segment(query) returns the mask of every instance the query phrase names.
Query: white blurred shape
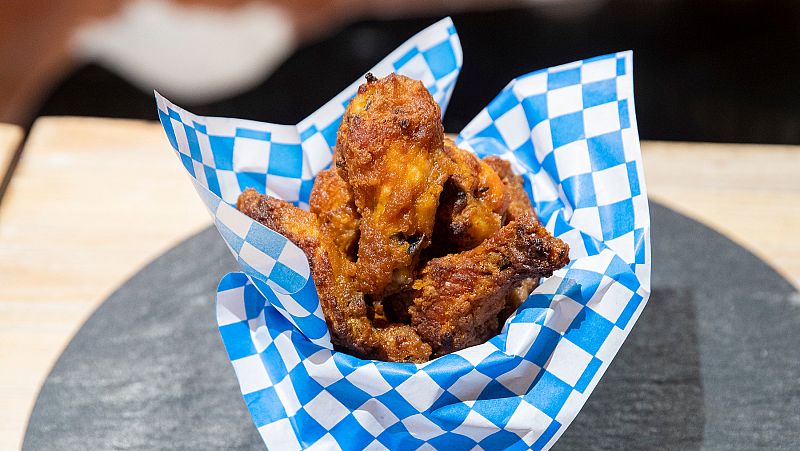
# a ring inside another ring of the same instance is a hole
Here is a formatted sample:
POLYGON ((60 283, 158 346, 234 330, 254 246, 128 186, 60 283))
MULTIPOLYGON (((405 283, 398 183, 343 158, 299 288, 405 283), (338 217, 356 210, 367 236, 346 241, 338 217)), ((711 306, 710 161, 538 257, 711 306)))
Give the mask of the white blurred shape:
POLYGON ((229 10, 175 5, 167 1, 149 0, 136 0, 127 4, 117 16, 83 26, 74 36, 73 47, 77 58, 95 61, 112 69, 148 93, 155 89, 174 100, 192 103, 208 102, 239 93, 257 84, 276 68, 294 48, 296 42, 293 24, 287 12, 278 7, 261 3, 255 3, 229 10))

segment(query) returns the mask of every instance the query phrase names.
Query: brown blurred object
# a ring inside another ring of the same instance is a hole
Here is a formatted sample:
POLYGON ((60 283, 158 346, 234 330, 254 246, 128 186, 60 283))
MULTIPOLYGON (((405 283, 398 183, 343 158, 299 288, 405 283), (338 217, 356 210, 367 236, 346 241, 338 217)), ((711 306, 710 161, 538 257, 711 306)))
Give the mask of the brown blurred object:
POLYGON ((49 88, 64 75, 70 66, 69 39, 74 30, 83 23, 113 14, 122 4, 122 0, 75 0, 60 2, 53 2, 42 0, 7 0, 0 12, 0 74, 0 122, 23 124, 28 122, 34 109, 47 93, 49 88))
MULTIPOLYGON (((35 109, 44 99, 53 85, 63 77, 76 62, 71 55, 71 40, 75 33, 82 25, 114 16, 128 3, 124 0, 69 0, 61 2, 52 2, 44 0, 10 0, 0 11, 0 59, 3 63, 0 69, 0 121, 22 125, 30 123, 35 109)), ((329 8, 334 2, 326 0, 305 0, 294 2, 290 0, 279 0, 270 2, 284 6, 305 29, 319 29, 323 21, 331 19, 329 8)), ((251 3, 251 0, 174 0, 173 3, 192 6, 223 9, 236 7, 251 3)))

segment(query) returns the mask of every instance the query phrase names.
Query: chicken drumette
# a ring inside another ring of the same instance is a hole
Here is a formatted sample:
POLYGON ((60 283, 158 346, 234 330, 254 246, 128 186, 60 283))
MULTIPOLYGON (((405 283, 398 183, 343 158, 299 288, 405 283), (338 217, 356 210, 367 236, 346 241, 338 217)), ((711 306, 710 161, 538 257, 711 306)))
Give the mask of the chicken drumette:
POLYGON ((364 293, 377 298, 399 291, 413 281, 413 270, 421 250, 430 244, 438 202, 450 162, 444 154, 440 109, 422 82, 392 73, 381 80, 369 75, 347 107, 338 132, 335 155, 336 167, 342 179, 349 185, 355 205, 361 217, 357 264, 359 276, 358 287, 364 293))

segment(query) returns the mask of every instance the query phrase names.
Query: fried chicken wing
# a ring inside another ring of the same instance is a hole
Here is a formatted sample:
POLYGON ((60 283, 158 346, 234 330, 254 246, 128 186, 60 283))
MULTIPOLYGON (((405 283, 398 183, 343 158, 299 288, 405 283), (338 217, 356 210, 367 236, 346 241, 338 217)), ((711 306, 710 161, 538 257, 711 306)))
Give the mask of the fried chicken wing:
POLYGON ((335 168, 331 168, 318 173, 310 195, 310 211, 317 216, 322 234, 331 237, 338 250, 350 260, 355 261, 359 236, 360 217, 356 209, 349 187, 339 175, 335 168))
POLYGON ((453 252, 472 249, 501 228, 504 214, 509 202, 509 197, 501 179, 493 169, 470 152, 459 148, 449 138, 445 138, 444 143, 445 154, 452 163, 449 167, 451 174, 444 186, 436 216, 434 232, 438 254, 443 249, 453 252))
POLYGON ((482 342, 496 334, 498 329, 498 314, 506 306, 506 299, 518 283, 526 279, 550 276, 555 270, 564 266, 568 261, 569 248, 564 242, 551 236, 533 217, 524 216, 509 223, 474 249, 457 254, 452 254, 429 261, 413 285, 415 296, 409 311, 412 325, 426 343, 432 346, 435 357, 482 342))
MULTIPOLYGON (((522 177, 513 173, 510 162, 493 155, 482 158, 484 162, 494 170, 501 180, 509 197, 509 204, 505 216, 504 223, 519 219, 523 216, 530 216, 538 219, 530 200, 524 188, 522 177)), ((498 315, 499 321, 504 322, 521 304, 539 284, 539 277, 522 280, 511 290, 506 298, 505 306, 498 315)))
POLYGON ((339 175, 350 187, 356 208, 361 217, 357 264, 359 274, 358 287, 366 294, 378 297, 394 292, 411 283, 415 264, 421 250, 429 245, 433 229, 438 200, 447 175, 443 167, 443 130, 440 118, 440 108, 421 82, 400 75, 392 74, 380 80, 370 75, 346 108, 337 137, 335 157, 339 175))
POLYGON ((260 194, 250 188, 241 194, 236 207, 246 215, 285 236, 303 250, 309 260, 312 275, 331 336, 331 340, 338 349, 345 349, 358 357, 395 361, 425 362, 431 354, 431 347, 420 340, 419 334, 406 324, 374 324, 370 307, 362 293, 355 290, 354 278, 356 271, 355 264, 347 259, 339 250, 333 240, 322 233, 317 215, 295 207, 284 201, 260 194))
POLYGON ((310 211, 304 211, 283 201, 246 189, 237 200, 238 210, 287 237, 306 253, 334 347, 359 357, 392 361, 420 362, 483 342, 498 332, 499 326, 520 304, 542 278, 568 263, 569 246, 549 234, 536 217, 520 176, 514 174, 508 161, 492 156, 481 159, 444 138, 438 105, 421 82, 393 74, 379 80, 370 75, 347 106, 339 129, 334 154, 335 167, 318 173, 309 199, 310 211))
POLYGON ((506 214, 506 221, 512 221, 524 215, 531 215, 536 218, 530 199, 525 191, 522 177, 513 173, 510 162, 493 155, 484 158, 483 161, 490 167, 491 167, 500 178, 509 196, 509 202, 506 214))

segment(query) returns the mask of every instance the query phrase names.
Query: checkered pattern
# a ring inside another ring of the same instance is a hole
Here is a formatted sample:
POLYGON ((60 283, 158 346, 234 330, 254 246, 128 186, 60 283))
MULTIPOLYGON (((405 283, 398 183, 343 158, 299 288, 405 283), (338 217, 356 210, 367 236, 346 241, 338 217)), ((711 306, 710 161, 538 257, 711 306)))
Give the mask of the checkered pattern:
POLYGON ((308 261, 303 251, 283 236, 240 213, 232 206, 224 202, 195 179, 193 179, 195 188, 214 219, 215 225, 245 274, 260 292, 266 296, 273 307, 278 311, 295 327, 300 330, 316 345, 331 347, 330 338, 313 281, 310 277, 310 269, 308 261))
MULTIPOLYGON (((459 144, 480 154, 497 154, 509 160, 522 177, 543 223, 571 246, 571 263, 543 282, 506 323, 501 334, 484 343, 420 365, 367 361, 331 350, 329 339, 312 325, 321 317, 315 290, 298 250, 284 238, 245 219, 219 198, 231 202, 227 189, 238 195, 244 176, 235 164, 228 189, 196 175, 209 172, 191 153, 194 147, 203 158, 203 145, 183 145, 173 121, 176 114, 185 130, 189 122, 217 127, 243 128, 243 121, 196 118, 159 99, 159 108, 169 135, 225 238, 246 273, 229 273, 218 286, 217 313, 222 338, 237 375, 246 404, 267 447, 274 449, 407 449, 426 448, 543 449, 552 445, 574 418, 605 371, 647 302, 650 281, 649 216, 633 105, 631 53, 626 51, 525 75, 511 82, 459 135, 459 144), (274 274, 279 262, 298 275, 283 279, 274 274)), ((332 141, 349 89, 296 127, 302 137, 300 167, 300 191, 293 200, 304 206, 314 174, 329 164, 332 141)), ((433 78, 460 64, 460 49, 453 52, 452 59, 439 55, 446 44, 455 50, 458 43, 449 21, 443 21, 420 34, 440 37, 438 45, 406 44, 388 58, 403 67, 411 61, 425 61, 433 78)), ((254 174, 266 174, 266 192, 293 194, 295 186, 269 185, 272 161, 254 150, 239 160, 254 174)), ((245 139, 273 143, 276 125, 248 123, 245 139)), ((454 75, 438 98, 446 104, 454 75)), ((282 157, 283 171, 293 165, 282 157)))
POLYGON ((620 52, 535 72, 516 79, 507 85, 496 98, 469 123, 456 139, 460 145, 481 155, 498 154, 510 161, 517 172, 522 174, 540 218, 562 238, 569 237, 573 259, 595 255, 605 249, 610 249, 626 262, 649 291, 649 266, 648 252, 649 211, 644 185, 643 171, 633 104, 632 73, 632 52, 620 52))

